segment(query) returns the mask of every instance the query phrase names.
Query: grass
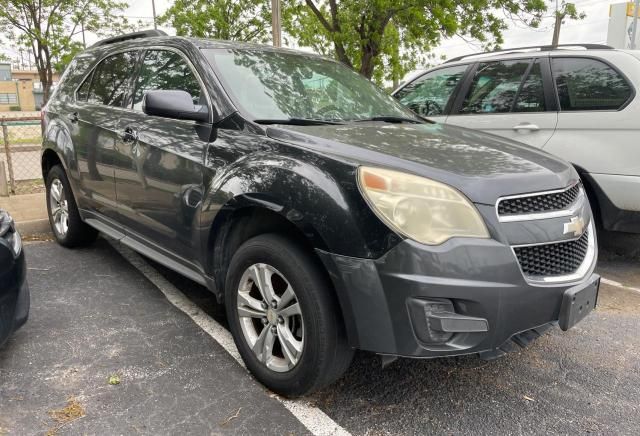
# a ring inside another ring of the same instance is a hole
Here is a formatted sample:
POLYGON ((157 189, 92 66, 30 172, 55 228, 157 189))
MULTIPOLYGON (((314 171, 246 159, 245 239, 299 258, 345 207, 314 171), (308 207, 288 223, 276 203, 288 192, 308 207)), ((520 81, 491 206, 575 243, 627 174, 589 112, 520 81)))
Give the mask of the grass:
POLYGON ((47 432, 47 436, 52 436, 57 434, 60 429, 64 426, 85 416, 85 410, 81 404, 72 396, 67 401, 67 405, 61 409, 57 410, 50 410, 48 413, 51 418, 56 422, 56 426, 47 432))
POLYGON ((36 193, 45 192, 45 187, 43 179, 33 179, 31 180, 20 180, 15 182, 15 194, 11 195, 17 195, 32 194, 36 193))

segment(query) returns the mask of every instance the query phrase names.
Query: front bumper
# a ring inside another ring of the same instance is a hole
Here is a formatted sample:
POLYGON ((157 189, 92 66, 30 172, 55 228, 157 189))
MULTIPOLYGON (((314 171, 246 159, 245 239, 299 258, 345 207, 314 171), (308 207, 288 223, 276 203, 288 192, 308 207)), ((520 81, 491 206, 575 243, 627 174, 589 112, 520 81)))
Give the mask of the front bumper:
POLYGON ((353 258, 317 251, 332 278, 343 312, 350 344, 356 348, 378 353, 410 357, 432 357, 479 353, 487 357, 498 356, 512 337, 516 342, 537 336, 559 319, 564 294, 568 289, 588 284, 600 279, 593 272, 595 261, 583 278, 568 283, 532 284, 525 279, 509 246, 492 239, 452 239, 439 246, 426 246, 406 239, 378 260, 353 258), (433 318, 429 318, 427 312, 439 304, 450 305, 463 320, 462 324, 446 319, 454 333, 438 338, 431 334, 433 318))

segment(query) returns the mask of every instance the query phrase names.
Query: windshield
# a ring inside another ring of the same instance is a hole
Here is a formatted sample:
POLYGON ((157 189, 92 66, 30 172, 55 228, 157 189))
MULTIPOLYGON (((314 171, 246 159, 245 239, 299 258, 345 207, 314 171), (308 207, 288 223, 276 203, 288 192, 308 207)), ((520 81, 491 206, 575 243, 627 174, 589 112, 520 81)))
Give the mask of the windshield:
POLYGON ((415 119, 415 115, 405 109, 392 97, 385 94, 370 82, 355 72, 339 63, 312 56, 267 50, 245 50, 208 49, 203 52, 216 70, 235 103, 256 120, 283 119, 308 119, 334 121, 348 121, 363 120, 378 117, 407 117, 415 119))

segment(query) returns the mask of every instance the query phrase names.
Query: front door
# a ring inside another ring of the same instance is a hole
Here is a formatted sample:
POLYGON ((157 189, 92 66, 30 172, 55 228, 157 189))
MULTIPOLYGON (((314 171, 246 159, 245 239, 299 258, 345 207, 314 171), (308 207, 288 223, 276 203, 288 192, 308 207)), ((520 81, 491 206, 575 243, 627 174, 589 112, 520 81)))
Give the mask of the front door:
POLYGON ((116 142, 117 161, 116 174, 116 189, 119 211, 133 238, 155 245, 155 248, 178 261, 194 262, 198 257, 197 252, 199 245, 194 246, 198 229, 197 211, 201 204, 203 184, 202 165, 208 142, 209 126, 190 121, 149 116, 143 113, 142 108, 144 94, 151 90, 182 90, 191 94, 196 105, 207 106, 206 95, 195 71, 189 63, 180 53, 170 50, 148 50, 145 54, 134 86, 132 99, 125 113, 120 117, 116 142))
POLYGON ((484 131, 525 143, 539 148, 543 147, 552 136, 556 127, 558 115, 555 110, 549 110, 549 96, 544 95, 542 59, 518 59, 493 62, 483 62, 478 65, 470 85, 450 115, 446 118, 446 123, 484 131))
POLYGON ((452 99, 455 95, 457 90, 460 86, 468 65, 456 65, 458 66, 443 67, 429 72, 416 79, 397 91, 394 95, 402 104, 415 112, 419 115, 438 122, 445 122, 446 116, 452 103, 452 99))

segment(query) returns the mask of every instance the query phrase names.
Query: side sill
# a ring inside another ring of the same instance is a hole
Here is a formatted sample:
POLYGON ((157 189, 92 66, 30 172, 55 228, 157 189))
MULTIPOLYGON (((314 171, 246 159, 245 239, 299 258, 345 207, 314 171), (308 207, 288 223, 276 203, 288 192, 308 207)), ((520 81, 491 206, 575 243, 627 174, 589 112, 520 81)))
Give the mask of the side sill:
MULTIPOLYGON (((135 251, 178 273, 195 282, 208 288, 217 295, 216 289, 210 286, 213 282, 213 279, 207 277, 199 271, 188 267, 174 260, 154 249, 148 245, 136 240, 122 232, 118 231, 108 224, 98 218, 84 218, 85 223, 93 227, 102 233, 116 240, 135 251)), ((94 213, 88 212, 92 215, 94 213)))

